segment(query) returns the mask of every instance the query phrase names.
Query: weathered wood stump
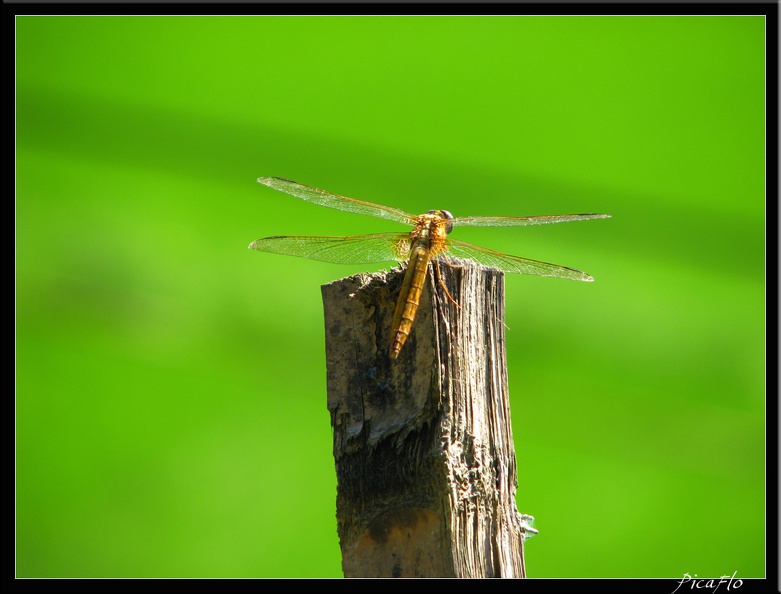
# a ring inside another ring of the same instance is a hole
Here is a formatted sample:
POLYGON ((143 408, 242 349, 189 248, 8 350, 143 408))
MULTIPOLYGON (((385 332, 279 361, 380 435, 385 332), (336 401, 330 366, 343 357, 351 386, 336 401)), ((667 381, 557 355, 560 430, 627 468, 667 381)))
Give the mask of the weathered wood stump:
POLYGON ((442 280, 460 307, 448 300, 431 269, 410 338, 395 362, 389 358, 391 320, 404 270, 351 277, 322 286, 325 309, 328 402, 334 434, 334 454, 337 476, 337 522, 345 577, 525 577, 523 542, 527 526, 516 508, 517 471, 510 419, 504 336, 504 274, 465 262, 455 266, 440 265, 442 280))

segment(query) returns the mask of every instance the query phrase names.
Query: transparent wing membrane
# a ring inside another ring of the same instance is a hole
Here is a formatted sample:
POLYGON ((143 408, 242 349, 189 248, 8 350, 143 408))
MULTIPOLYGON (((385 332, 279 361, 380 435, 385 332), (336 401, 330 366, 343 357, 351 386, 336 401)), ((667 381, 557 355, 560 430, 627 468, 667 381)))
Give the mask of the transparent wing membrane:
POLYGON ((449 256, 472 260, 484 266, 501 270, 508 273, 512 273, 559 278, 589 282, 595 280, 591 276, 584 272, 572 268, 501 253, 461 241, 448 239, 446 251, 442 255, 444 260, 449 256))
POLYGON ((493 227, 516 226, 526 226, 599 219, 610 218, 611 215, 592 213, 584 214, 556 215, 549 215, 525 217, 493 217, 477 216, 457 217, 450 221, 454 226, 493 227))
POLYGON ((358 264, 407 260, 409 255, 410 243, 408 234, 388 233, 354 236, 337 237, 329 236, 277 236, 258 239, 248 246, 253 250, 301 257, 339 264, 358 264))
POLYGON ((282 178, 268 177, 260 177, 258 182, 272 188, 315 204, 347 212, 382 218, 414 226, 417 217, 399 209, 387 206, 346 197, 331 193, 324 190, 282 178))

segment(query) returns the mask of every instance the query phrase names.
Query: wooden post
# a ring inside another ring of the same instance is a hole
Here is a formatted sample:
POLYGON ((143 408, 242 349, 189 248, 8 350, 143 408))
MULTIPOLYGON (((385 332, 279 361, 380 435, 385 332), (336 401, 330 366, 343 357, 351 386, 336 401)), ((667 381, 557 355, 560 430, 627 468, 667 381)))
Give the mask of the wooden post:
POLYGON ((432 265, 410 338, 395 362, 389 358, 391 320, 404 270, 354 276, 322 286, 325 310, 328 405, 332 420, 337 481, 337 524, 345 577, 525 577, 523 541, 528 526, 516 508, 517 471, 510 419, 504 339, 504 274, 464 262, 452 267, 440 264, 441 277, 460 308, 452 304, 436 281, 432 265))

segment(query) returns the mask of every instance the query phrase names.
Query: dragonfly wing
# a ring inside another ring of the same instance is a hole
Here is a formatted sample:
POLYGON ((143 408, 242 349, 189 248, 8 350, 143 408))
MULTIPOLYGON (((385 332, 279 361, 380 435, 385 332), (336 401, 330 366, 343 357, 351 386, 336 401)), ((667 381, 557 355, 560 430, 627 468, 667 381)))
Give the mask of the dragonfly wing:
POLYGON ((457 217, 448 222, 455 226, 523 226, 547 224, 566 222, 598 219, 611 218, 611 215, 594 213, 587 213, 583 214, 559 215, 551 215, 524 217, 487 217, 477 216, 457 217))
POLYGON ((273 236, 254 241, 248 248, 260 251, 301 257, 333 263, 344 264, 358 264, 407 260, 409 255, 410 245, 409 234, 383 233, 355 236, 273 236))
POLYGON ((315 204, 343 211, 382 218, 414 226, 417 217, 396 208, 346 197, 331 193, 324 190, 283 178, 269 177, 260 177, 258 182, 274 189, 315 204))
POLYGON ((448 239, 446 251, 442 254, 445 258, 449 256, 471 260, 487 267, 498 269, 508 273, 542 276, 584 281, 594 281, 593 277, 581 271, 572 268, 501 253, 461 241, 448 239))

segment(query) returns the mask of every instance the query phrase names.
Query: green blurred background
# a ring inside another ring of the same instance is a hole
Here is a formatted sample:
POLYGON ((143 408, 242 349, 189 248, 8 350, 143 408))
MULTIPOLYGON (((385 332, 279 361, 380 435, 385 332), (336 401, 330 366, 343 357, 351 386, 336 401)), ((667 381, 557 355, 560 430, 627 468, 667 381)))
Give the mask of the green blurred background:
POLYGON ((335 480, 326 392, 321 284, 355 273, 383 268, 340 266, 249 251, 251 240, 274 234, 347 234, 402 229, 390 223, 316 207, 257 184, 257 176, 284 176, 342 194, 418 212, 444 207, 457 215, 529 215, 606 211, 611 220, 518 229, 464 229, 457 236, 497 250, 587 270, 597 281, 591 284, 524 276, 507 277, 507 352, 519 475, 518 508, 536 517, 540 534, 526 544, 529 576, 763 576, 765 572, 765 309, 764 83, 765 19, 761 17, 123 17, 20 17, 17 21, 16 298, 16 567, 18 576, 168 576, 251 577, 342 576, 335 518, 335 480))

